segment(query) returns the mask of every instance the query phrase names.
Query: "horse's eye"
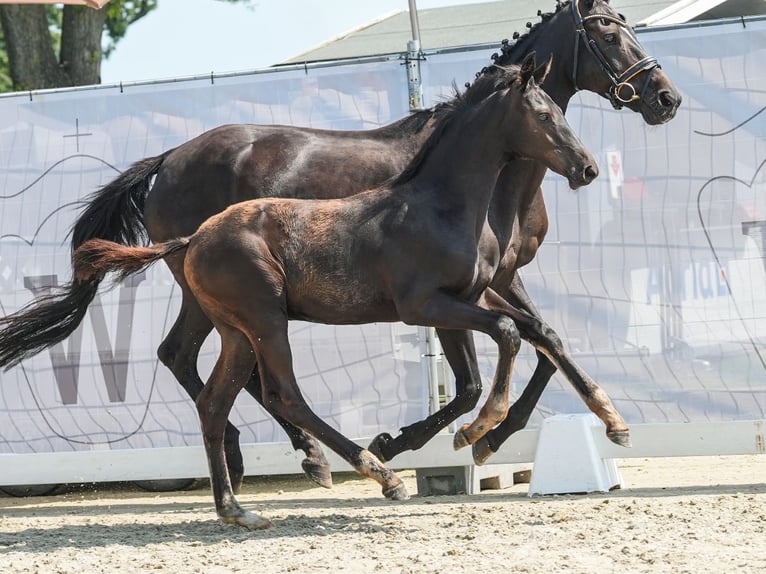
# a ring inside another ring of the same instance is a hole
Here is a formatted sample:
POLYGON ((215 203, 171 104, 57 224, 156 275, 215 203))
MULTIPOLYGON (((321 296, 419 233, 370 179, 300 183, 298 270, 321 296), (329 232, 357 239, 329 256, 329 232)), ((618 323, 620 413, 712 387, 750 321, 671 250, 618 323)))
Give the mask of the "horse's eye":
POLYGON ((604 26, 609 26, 612 22, 609 20, 605 18, 602 18, 601 20, 601 24, 604 26))
POLYGON ((624 15, 620 13, 618 13, 618 17, 624 22, 626 21, 626 19, 624 15))
POLYGON ((616 35, 612 33, 608 33, 610 34, 605 34, 604 37, 605 42, 610 43, 615 43, 616 39, 616 35))
POLYGON ((542 112, 538 114, 538 118, 541 122, 545 122, 549 121, 551 115, 546 112, 542 112))

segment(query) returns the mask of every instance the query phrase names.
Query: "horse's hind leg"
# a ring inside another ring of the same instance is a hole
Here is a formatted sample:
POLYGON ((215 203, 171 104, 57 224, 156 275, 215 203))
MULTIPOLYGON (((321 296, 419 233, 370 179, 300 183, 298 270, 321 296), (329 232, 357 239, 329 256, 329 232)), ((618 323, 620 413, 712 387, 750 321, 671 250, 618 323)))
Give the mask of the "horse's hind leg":
POLYGON ((197 405, 209 465, 211 482, 217 514, 224 523, 238 524, 250 529, 261 529, 270 527, 270 522, 265 518, 245 510, 239 504, 235 497, 227 468, 227 462, 224 450, 224 435, 227 419, 236 397, 249 378, 255 364, 255 356, 249 340, 241 333, 230 327, 218 327, 221 338, 221 352, 208 381, 199 395, 197 405))
POLYGON ((287 334, 287 318, 283 316, 275 317, 272 313, 272 320, 262 322, 257 330, 250 334, 251 339, 256 347, 263 388, 264 400, 270 411, 275 413, 314 436, 321 436, 323 442, 355 468, 361 475, 371 478, 380 484, 385 497, 396 500, 407 499, 408 495, 403 482, 376 457, 369 451, 362 448, 326 423, 315 414, 307 404, 297 385, 292 367, 292 357, 287 334))
POLYGON ((455 376, 455 397, 446 405, 423 420, 402 428, 396 439, 386 432, 375 437, 367 448, 384 461, 390 460, 398 454, 406 450, 416 450, 422 447, 442 429, 463 414, 471 411, 478 401, 482 391, 481 376, 478 368, 472 334, 470 331, 438 329, 438 336, 446 358, 455 376))

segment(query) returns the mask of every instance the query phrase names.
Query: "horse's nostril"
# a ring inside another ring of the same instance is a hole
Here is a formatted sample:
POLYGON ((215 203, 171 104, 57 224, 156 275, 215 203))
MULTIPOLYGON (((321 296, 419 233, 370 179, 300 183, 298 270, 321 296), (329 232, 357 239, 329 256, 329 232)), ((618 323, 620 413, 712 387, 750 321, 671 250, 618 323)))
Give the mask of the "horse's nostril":
POLYGON ((673 94, 670 90, 663 90, 659 92, 658 97, 659 101, 663 107, 668 108, 672 108, 676 106, 678 102, 678 100, 673 94))
POLYGON ((599 173, 598 168, 592 165, 587 165, 583 172, 583 177, 586 182, 591 182, 597 177, 599 173))

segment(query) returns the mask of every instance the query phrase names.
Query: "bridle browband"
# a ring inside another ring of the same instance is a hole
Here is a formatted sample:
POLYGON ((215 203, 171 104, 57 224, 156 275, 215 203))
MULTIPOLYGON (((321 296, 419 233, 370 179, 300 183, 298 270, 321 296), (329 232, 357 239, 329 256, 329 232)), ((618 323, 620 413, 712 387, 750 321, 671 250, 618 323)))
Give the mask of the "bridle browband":
POLYGON ((571 0, 570 4, 577 34, 575 41, 573 74, 572 78, 575 89, 579 90, 577 82, 578 58, 580 39, 598 62, 601 68, 608 76, 612 84, 608 92, 608 98, 615 109, 620 109, 625 104, 642 99, 648 87, 653 70, 661 67, 654 57, 648 56, 636 62, 618 75, 609 63, 602 51, 588 33, 585 27, 585 21, 596 19, 603 19, 617 24, 623 27, 628 27, 624 21, 609 14, 590 14, 584 17, 579 10, 579 0, 571 0), (647 71, 646 77, 639 93, 629 82, 643 71, 647 71), (623 95, 623 90, 629 90, 629 95, 623 95))

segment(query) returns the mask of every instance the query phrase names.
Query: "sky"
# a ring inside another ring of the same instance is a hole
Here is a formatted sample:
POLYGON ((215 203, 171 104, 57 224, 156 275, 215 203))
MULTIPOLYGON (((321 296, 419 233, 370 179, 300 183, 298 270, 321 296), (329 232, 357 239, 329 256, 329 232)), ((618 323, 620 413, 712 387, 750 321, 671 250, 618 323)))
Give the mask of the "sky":
MULTIPOLYGON (((187 76, 250 70, 268 67, 319 45, 350 30, 409 7, 409 0, 252 0, 248 3, 231 4, 214 0, 158 0, 158 8, 131 26, 110 57, 102 62, 102 83, 106 84, 187 76)), ((450 5, 474 3, 488 0, 415 0, 418 10, 450 5)))

